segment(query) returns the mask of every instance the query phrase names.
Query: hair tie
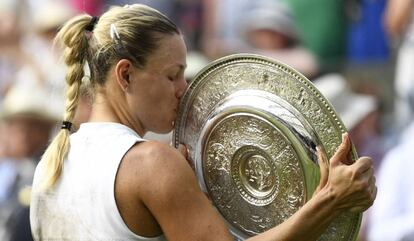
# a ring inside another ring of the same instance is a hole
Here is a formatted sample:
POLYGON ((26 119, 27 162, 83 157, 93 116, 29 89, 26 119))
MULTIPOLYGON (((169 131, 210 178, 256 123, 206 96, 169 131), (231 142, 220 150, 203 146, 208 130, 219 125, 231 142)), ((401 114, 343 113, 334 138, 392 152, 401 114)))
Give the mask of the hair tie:
POLYGON ((72 126, 72 123, 68 121, 63 121, 61 127, 61 129, 66 129, 70 131, 72 126))
POLYGON ((90 21, 90 23, 86 26, 85 30, 90 31, 88 32, 93 32, 94 29, 96 25, 99 20, 99 17, 95 16, 93 16, 90 21))

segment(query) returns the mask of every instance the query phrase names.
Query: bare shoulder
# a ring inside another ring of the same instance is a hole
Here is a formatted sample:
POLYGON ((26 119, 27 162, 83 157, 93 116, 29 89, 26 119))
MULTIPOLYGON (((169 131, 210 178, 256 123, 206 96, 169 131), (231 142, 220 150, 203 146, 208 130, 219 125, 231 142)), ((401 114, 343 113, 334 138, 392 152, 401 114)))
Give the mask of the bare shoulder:
POLYGON ((125 157, 125 160, 129 160, 135 162, 139 162, 140 168, 144 168, 148 171, 151 171, 153 169, 159 172, 164 172, 179 171, 180 169, 189 170, 188 168, 190 167, 182 154, 176 149, 166 144, 156 141, 147 141, 134 145, 128 152, 125 157))
POLYGON ((135 190, 140 191, 143 198, 147 195, 150 188, 152 194, 154 189, 164 189, 163 192, 174 190, 176 186, 173 183, 182 185, 186 184, 190 181, 196 183, 195 175, 183 155, 176 149, 163 143, 155 141, 148 141, 134 145, 126 154, 123 159, 120 170, 122 174, 130 177, 130 183, 137 185, 135 190))
POLYGON ((137 201, 145 207, 157 223, 161 228, 168 240, 232 240, 224 222, 201 190, 195 175, 192 169, 182 154, 174 148, 162 143, 150 141, 136 145, 126 154, 120 168, 130 179, 123 186, 130 190, 124 192, 128 198, 131 198, 131 191, 137 195, 132 202, 137 201))

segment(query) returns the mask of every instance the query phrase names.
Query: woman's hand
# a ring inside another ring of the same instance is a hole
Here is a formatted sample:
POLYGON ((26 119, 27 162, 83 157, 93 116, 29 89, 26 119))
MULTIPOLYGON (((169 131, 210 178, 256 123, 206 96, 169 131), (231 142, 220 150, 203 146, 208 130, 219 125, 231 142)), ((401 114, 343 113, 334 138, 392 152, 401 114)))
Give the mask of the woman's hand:
POLYGON ((335 207, 339 210, 348 210, 354 212, 360 212, 364 211, 370 207, 375 199, 377 191, 377 187, 375 185, 375 179, 373 172, 372 159, 368 157, 362 157, 358 159, 352 164, 349 158, 351 149, 351 142, 347 133, 343 135, 342 142, 335 154, 332 157, 328 163, 327 159, 321 150, 318 147, 318 157, 320 161, 320 182, 315 192, 315 194, 324 188, 334 196, 335 207))

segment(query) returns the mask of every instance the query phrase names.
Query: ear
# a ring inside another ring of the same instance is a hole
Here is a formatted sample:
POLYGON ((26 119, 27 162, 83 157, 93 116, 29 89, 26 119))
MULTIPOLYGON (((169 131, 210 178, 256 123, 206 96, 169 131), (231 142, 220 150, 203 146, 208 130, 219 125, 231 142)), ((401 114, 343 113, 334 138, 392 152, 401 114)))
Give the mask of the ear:
POLYGON ((125 59, 120 59, 122 60, 119 60, 115 67, 116 81, 120 88, 124 91, 126 91, 130 83, 130 77, 131 69, 133 66, 131 62, 129 60, 125 59))

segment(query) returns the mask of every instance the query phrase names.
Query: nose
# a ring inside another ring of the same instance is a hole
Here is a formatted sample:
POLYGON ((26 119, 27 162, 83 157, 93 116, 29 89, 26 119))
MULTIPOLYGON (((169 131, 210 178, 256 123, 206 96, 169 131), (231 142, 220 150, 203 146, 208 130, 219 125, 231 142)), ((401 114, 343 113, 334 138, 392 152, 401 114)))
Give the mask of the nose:
POLYGON ((176 94, 176 97, 179 99, 184 95, 185 91, 186 90, 188 85, 184 77, 182 77, 178 83, 176 94))

